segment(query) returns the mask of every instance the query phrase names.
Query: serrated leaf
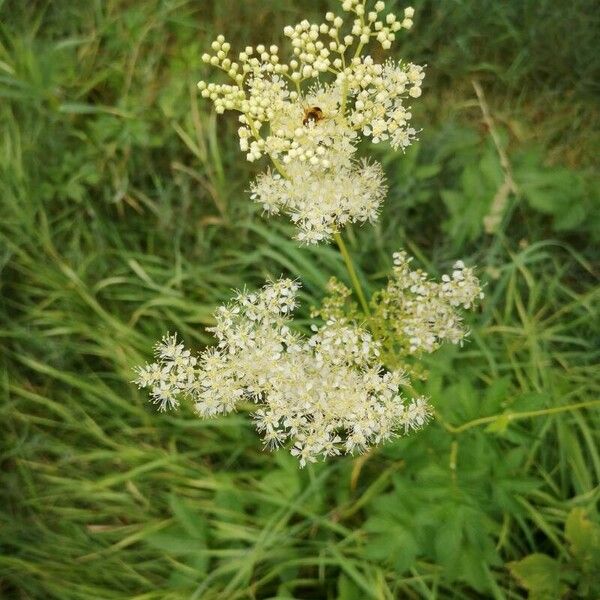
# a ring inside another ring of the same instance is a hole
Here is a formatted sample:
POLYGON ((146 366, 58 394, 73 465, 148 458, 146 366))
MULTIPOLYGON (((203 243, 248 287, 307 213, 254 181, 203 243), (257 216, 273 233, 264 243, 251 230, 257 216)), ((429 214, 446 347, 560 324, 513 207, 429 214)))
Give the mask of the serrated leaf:
POLYGON ((412 566, 419 550, 418 544, 413 534, 403 525, 388 517, 374 516, 365 523, 365 530, 371 534, 364 550, 364 555, 372 560, 385 562, 393 566, 398 573, 402 573, 412 566))
POLYGON ((512 562, 508 564, 508 568, 513 576, 519 583, 523 587, 528 590, 530 600, 555 600, 560 597, 560 564, 554 559, 542 553, 534 553, 517 562, 512 562))

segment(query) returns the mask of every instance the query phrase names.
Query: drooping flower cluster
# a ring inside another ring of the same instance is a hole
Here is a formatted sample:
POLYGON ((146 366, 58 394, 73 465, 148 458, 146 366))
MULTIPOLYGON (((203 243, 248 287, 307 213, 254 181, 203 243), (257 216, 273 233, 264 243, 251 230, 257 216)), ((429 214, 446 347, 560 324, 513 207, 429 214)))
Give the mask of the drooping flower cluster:
MULTIPOLYGON (((268 155, 281 177, 289 181, 290 186, 276 185, 279 194, 291 191, 292 198, 279 197, 275 203, 281 211, 289 214, 300 226, 299 239, 307 244, 327 239, 347 222, 363 222, 374 217, 384 196, 383 170, 371 168, 366 179, 360 176, 364 166, 355 157, 358 141, 366 136, 374 143, 388 141, 394 149, 405 149, 418 133, 410 124, 411 112, 406 100, 420 97, 424 74, 422 66, 389 60, 382 64, 376 63, 365 49, 372 40, 379 43, 384 50, 389 49, 398 31, 412 28, 413 8, 406 8, 402 20, 390 12, 384 17, 385 2, 377 1, 371 10, 366 9, 367 0, 344 0, 341 4, 345 17, 327 12, 324 23, 316 24, 305 20, 294 26, 287 26, 283 32, 291 42, 293 57, 288 63, 281 61, 277 45, 248 47, 234 59, 230 58, 231 45, 220 35, 212 44, 212 53, 203 54, 203 60, 227 73, 232 83, 198 83, 202 96, 213 101, 217 113, 232 110, 240 112, 239 145, 250 162, 268 155), (322 218, 315 220, 314 205, 320 198, 322 218), (323 189, 316 200, 310 190, 323 189)), ((253 199, 271 209, 274 203, 273 195, 266 192, 266 181, 273 177, 267 172, 253 185, 253 199)))
POLYGON ((443 275, 440 283, 429 280, 429 275, 420 269, 411 270, 410 265, 412 259, 404 251, 393 254, 394 266, 392 275, 386 288, 374 297, 373 304, 376 318, 386 323, 386 335, 410 354, 427 353, 434 352, 444 341, 459 345, 468 333, 463 324, 463 320, 458 308, 471 309, 484 296, 479 281, 471 268, 467 268, 462 261, 457 261, 454 265, 451 275, 443 275))
POLYGON ((361 452, 396 435, 421 427, 429 418, 430 410, 424 398, 405 399, 400 390, 406 382, 403 371, 384 371, 379 362, 380 345, 367 330, 351 320, 330 319, 321 327, 313 326, 313 336, 305 337, 290 329, 298 285, 287 278, 266 286, 258 293, 240 293, 232 304, 219 308, 215 314, 216 326, 212 328, 218 343, 195 359, 174 336, 166 336, 156 349, 157 362, 138 369, 137 385, 150 389, 151 397, 161 410, 178 406, 181 396, 190 399, 199 415, 205 417, 231 412, 244 400, 255 403, 254 421, 267 446, 274 448, 290 440, 292 454, 298 457, 302 466, 319 458, 345 453, 361 452))

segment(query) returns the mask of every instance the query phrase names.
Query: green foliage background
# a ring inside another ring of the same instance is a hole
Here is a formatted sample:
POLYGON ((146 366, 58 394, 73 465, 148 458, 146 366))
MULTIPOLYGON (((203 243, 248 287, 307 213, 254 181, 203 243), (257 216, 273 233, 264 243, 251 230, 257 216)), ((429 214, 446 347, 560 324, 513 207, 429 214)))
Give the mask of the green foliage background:
POLYGON ((188 411, 159 416, 130 382, 133 366, 148 360, 153 342, 168 330, 177 330, 197 349, 207 342, 212 310, 236 288, 284 274, 303 279, 303 316, 321 299, 329 275, 345 278, 343 264, 334 247, 300 248, 291 241, 287 222, 264 219, 245 193, 255 168, 240 159, 233 117, 215 118, 195 90, 195 81, 208 75, 199 56, 218 32, 240 45, 277 40, 283 25, 319 14, 334 3, 293 0, 92 0, 86 2, 0 0, 0 397, 1 401, 0 594, 2 598, 272 599, 517 598, 599 598, 600 538, 597 509, 600 475, 598 267, 600 119, 600 17, 595 0, 416 0, 416 26, 400 43, 399 55, 428 65, 425 94, 413 108, 422 138, 406 155, 375 149, 385 166, 391 191, 379 224, 349 231, 350 246, 368 290, 383 283, 394 250, 404 247, 430 272, 439 273, 459 257, 480 267, 487 295, 481 312, 471 318, 472 340, 460 353, 449 347, 431 357, 428 393, 439 416, 426 430, 361 457, 335 460, 300 471, 287 453, 265 454, 245 414, 201 422, 188 411), (506 196, 497 231, 488 235, 483 225, 505 181, 499 150, 507 154, 515 186, 506 196), (481 107, 491 112, 498 143, 494 143, 481 107))

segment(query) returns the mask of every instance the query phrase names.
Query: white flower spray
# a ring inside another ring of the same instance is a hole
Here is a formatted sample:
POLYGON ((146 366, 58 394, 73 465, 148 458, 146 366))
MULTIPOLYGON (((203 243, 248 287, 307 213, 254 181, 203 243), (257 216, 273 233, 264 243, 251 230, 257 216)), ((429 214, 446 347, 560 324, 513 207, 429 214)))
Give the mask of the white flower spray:
POLYGON ((407 381, 402 371, 385 371, 379 361, 380 345, 365 328, 351 321, 330 319, 321 327, 313 326, 314 334, 309 337, 302 336, 290 329, 298 285, 287 278, 267 285, 260 292, 239 294, 231 305, 220 307, 215 314, 217 325, 212 328, 218 343, 195 359, 174 336, 166 336, 156 347, 157 362, 139 369, 137 383, 150 389, 151 397, 161 410, 178 406, 181 396, 190 399, 200 417, 209 417, 233 411, 244 400, 256 403, 258 407, 254 414, 255 423, 267 446, 275 448, 291 440, 291 453, 298 457, 302 466, 319 458, 345 453, 360 452, 397 434, 421 427, 429 418, 429 407, 423 398, 407 400, 400 391, 407 381))
POLYGON ((386 140, 395 149, 406 149, 418 134, 410 125, 411 113, 408 100, 420 97, 424 74, 422 66, 389 60, 379 65, 365 52, 371 41, 388 50, 400 30, 412 28, 413 8, 405 8, 403 20, 392 13, 383 16, 385 2, 376 2, 372 10, 367 12, 365 1, 354 0, 341 2, 345 17, 328 12, 323 23, 317 24, 305 20, 294 26, 285 26, 284 33, 292 44, 292 58, 287 62, 281 61, 277 45, 248 47, 234 59, 230 58, 231 46, 221 35, 212 43, 213 54, 203 54, 204 61, 227 73, 232 83, 198 83, 202 96, 212 100, 217 114, 232 110, 240 112, 239 145, 250 162, 267 155, 279 174, 267 170, 251 187, 251 197, 270 214, 286 213, 298 227, 297 239, 306 245, 327 240, 346 224, 374 221, 386 193, 383 171, 378 164, 358 161, 355 156, 358 143, 366 136, 375 144, 386 140))
POLYGON ((408 269, 410 260, 403 252, 394 256, 395 268, 387 288, 372 300, 373 316, 362 324, 356 311, 343 309, 350 291, 333 280, 322 309, 313 313, 325 319, 322 326, 313 325, 310 338, 293 330, 293 316, 299 284, 286 278, 269 284, 257 293, 239 293, 231 305, 219 307, 215 314, 216 325, 211 329, 218 343, 196 358, 173 336, 167 336, 155 347, 156 362, 138 369, 137 385, 149 389, 152 400, 163 410, 177 407, 182 397, 192 402, 199 417, 209 417, 234 411, 243 401, 255 403, 254 421, 267 447, 274 449, 290 441, 291 453, 299 458, 301 466, 318 459, 343 453, 360 453, 395 436, 420 428, 429 420, 431 410, 424 396, 409 398, 401 389, 410 383, 406 368, 386 369, 382 363, 382 345, 391 341, 406 346, 404 354, 434 351, 444 340, 459 344, 467 333, 462 327, 457 307, 471 307, 483 294, 471 270, 458 262, 452 276, 444 276, 441 284, 429 281, 426 273, 408 269), (375 340, 368 328, 369 322, 388 332, 375 340))
POLYGON ((250 196, 270 215, 286 214, 297 227, 296 238, 305 245, 337 240, 361 308, 349 299, 353 292, 333 278, 320 308, 312 310, 322 323, 312 325, 312 335, 303 335, 293 321, 299 284, 287 278, 266 284, 260 291, 239 293, 229 305, 218 307, 212 332, 218 343, 195 357, 174 335, 166 335, 155 349, 155 362, 137 369, 137 385, 149 389, 151 398, 160 411, 177 408, 181 400, 191 401, 199 417, 207 418, 231 412, 251 402, 254 423, 269 449, 286 445, 302 466, 334 455, 361 453, 375 445, 424 426, 433 413, 425 397, 414 394, 410 379, 425 377, 417 357, 435 351, 444 341, 460 345, 467 334, 459 309, 472 309, 483 295, 474 271, 458 261, 451 274, 434 283, 424 271, 410 269, 411 260, 404 251, 393 254, 394 267, 387 286, 367 300, 339 230, 349 223, 375 222, 388 189, 380 163, 356 157, 358 142, 367 137, 373 143, 388 142, 392 148, 404 150, 417 137, 408 101, 420 97, 424 71, 419 65, 389 60, 380 65, 364 52, 371 41, 388 50, 400 30, 412 28, 413 8, 406 8, 400 20, 393 12, 383 16, 385 2, 379 1, 368 11, 367 0, 342 0, 343 16, 327 13, 321 25, 304 21, 283 30, 292 47, 292 59, 282 63, 277 45, 248 47, 233 61, 229 42, 219 35, 203 60, 227 73, 231 83, 198 83, 202 96, 213 101, 216 112, 239 111, 239 146, 250 162, 267 156, 274 167, 262 172, 250 186, 250 196))

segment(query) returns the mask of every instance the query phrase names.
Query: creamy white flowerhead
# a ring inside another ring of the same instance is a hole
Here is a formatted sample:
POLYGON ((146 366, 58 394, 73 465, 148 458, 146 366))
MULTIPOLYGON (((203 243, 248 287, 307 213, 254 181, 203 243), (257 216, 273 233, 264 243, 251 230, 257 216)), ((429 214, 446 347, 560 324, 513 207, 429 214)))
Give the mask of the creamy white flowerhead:
MULTIPOLYGON (((288 62, 281 61, 278 45, 247 47, 235 57, 230 57, 231 47, 221 34, 212 44, 212 52, 202 55, 205 62, 225 72, 229 78, 228 83, 199 82, 200 94, 213 102, 217 113, 233 110, 238 112, 240 125, 238 132, 240 147, 250 162, 265 156, 270 158, 281 177, 297 182, 300 178, 312 188, 330 178, 326 205, 330 207, 329 213, 323 214, 324 226, 315 226, 314 215, 305 220, 303 216, 298 216, 299 239, 311 244, 328 239, 340 223, 366 220, 343 217, 348 213, 348 184, 354 184, 362 176, 361 164, 355 157, 358 142, 367 137, 374 143, 387 142, 395 149, 405 150, 417 136, 417 130, 410 124, 412 116, 410 101, 421 96, 424 67, 401 61, 375 62, 368 50, 371 42, 389 50, 398 32, 412 27, 414 10, 408 7, 401 18, 391 11, 384 15, 385 2, 376 2, 369 10, 365 1, 341 1, 342 14, 327 13, 323 23, 311 23, 307 20, 285 27, 284 33, 291 43, 292 55, 288 62), (333 183, 340 168, 344 170, 333 183)), ((264 188, 271 175, 268 171, 257 183, 260 191, 253 190, 256 198, 267 197, 266 205, 273 206, 273 197, 278 195, 277 206, 288 206, 290 217, 298 212, 291 208, 299 202, 298 197, 282 198, 284 186, 278 184, 270 199, 264 194, 264 188)), ((382 199, 377 193, 371 204, 379 204, 382 199)))
POLYGON ((290 329, 299 285, 288 279, 282 279, 254 293, 240 293, 230 305, 220 307, 215 314, 216 324, 212 329, 217 341, 216 347, 207 349, 196 359, 172 336, 166 336, 156 348, 157 362, 138 369, 138 386, 150 388, 151 397, 161 410, 178 406, 181 396, 191 400, 200 416, 208 417, 233 411, 241 401, 250 401, 258 405, 254 415, 255 423, 267 446, 273 449, 289 441, 291 453, 299 458, 301 466, 325 457, 345 453, 363 452, 372 445, 381 443, 395 436, 421 427, 428 421, 431 412, 425 398, 407 399, 400 390, 407 383, 403 371, 385 371, 379 362, 380 346, 368 331, 355 322, 343 319, 329 319, 322 327, 313 326, 313 336, 304 336, 290 329))
POLYGON ((286 213, 297 226, 298 230, 297 239, 303 243, 312 244, 324 241, 348 223, 374 222, 386 193, 383 170, 379 164, 363 162, 336 167, 326 171, 315 171, 295 165, 288 170, 288 179, 270 170, 260 175, 251 187, 251 198, 262 205, 265 211, 271 214, 286 213))
POLYGON ((435 351, 444 341, 461 345, 468 332, 464 327, 459 308, 469 309, 475 306, 484 296, 480 283, 472 268, 467 268, 462 261, 457 261, 454 265, 451 275, 443 275, 440 283, 432 281, 427 273, 419 269, 411 270, 410 265, 412 258, 404 251, 393 254, 394 268, 387 286, 377 297, 376 311, 378 316, 386 321, 390 336, 410 354, 429 353, 435 351))

